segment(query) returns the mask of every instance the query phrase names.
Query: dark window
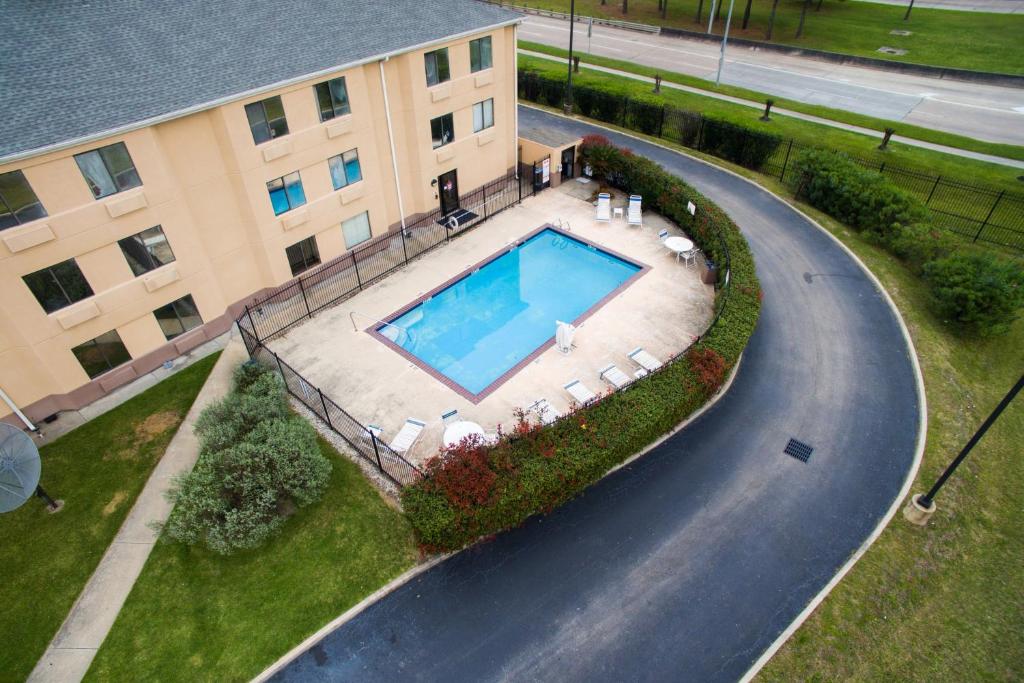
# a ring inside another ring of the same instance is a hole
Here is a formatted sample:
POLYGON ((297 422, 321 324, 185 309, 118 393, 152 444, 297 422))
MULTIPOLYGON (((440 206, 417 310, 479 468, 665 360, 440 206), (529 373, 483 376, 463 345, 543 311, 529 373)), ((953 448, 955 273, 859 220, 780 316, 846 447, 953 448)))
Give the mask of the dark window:
POLYGON ((191 295, 187 295, 155 310, 154 315, 166 338, 169 341, 182 334, 203 324, 202 319, 191 295))
POLYGON ((340 77, 315 85, 315 89, 321 122, 351 113, 347 92, 345 77, 340 77))
POLYGON ((112 330, 93 339, 74 347, 72 351, 89 377, 94 378, 130 360, 131 357, 120 338, 117 332, 112 330))
POLYGON ((272 139, 288 135, 288 128, 282 102, 280 96, 275 96, 258 102, 251 103, 245 106, 245 110, 255 144, 260 144, 272 139))
POLYGON ((492 66, 492 49, 491 36, 470 41, 470 50, 471 72, 475 72, 491 68, 492 66))
POLYGON ((286 254, 291 270, 293 276, 298 274, 320 263, 320 258, 315 238, 315 235, 301 241, 286 248, 286 254))
POLYGON ((119 240, 118 243, 134 275, 138 276, 174 261, 175 257, 167 240, 160 226, 155 226, 139 233, 119 240))
POLYGON ((93 291, 82 273, 74 258, 24 276, 23 279, 46 312, 51 313, 89 297, 93 295, 93 291))
POLYGON ((424 53, 426 77, 428 87, 433 86, 450 80, 450 72, 447 47, 433 52, 424 53))
POLYGON ((0 174, 0 230, 45 217, 47 213, 37 198, 31 187, 20 170, 0 174))
POLYGON ((299 172, 297 171, 280 178, 267 182, 267 187, 275 215, 279 215, 306 203, 304 192, 299 172))
POLYGON ((473 124, 474 132, 479 132, 494 125, 493 106, 493 97, 473 105, 473 124))
POLYGON ((360 165, 357 150, 353 149, 329 159, 328 162, 333 185, 335 190, 339 189, 362 179, 360 165))
POLYGON ((447 144, 454 140, 453 114, 449 113, 431 120, 431 125, 432 145, 434 149, 447 144))
POLYGON ((120 142, 99 149, 75 155, 75 159, 91 191, 96 199, 139 186, 142 182, 124 143, 120 142))

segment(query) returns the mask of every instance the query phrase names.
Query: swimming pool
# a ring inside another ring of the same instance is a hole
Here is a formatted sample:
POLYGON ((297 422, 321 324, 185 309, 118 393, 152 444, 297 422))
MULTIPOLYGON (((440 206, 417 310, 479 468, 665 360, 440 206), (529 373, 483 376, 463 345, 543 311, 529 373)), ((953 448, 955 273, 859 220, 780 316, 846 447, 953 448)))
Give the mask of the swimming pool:
POLYGON ((557 320, 578 323, 644 272, 647 267, 548 225, 524 237, 517 245, 502 250, 389 317, 370 332, 470 400, 479 401, 552 344, 557 320))

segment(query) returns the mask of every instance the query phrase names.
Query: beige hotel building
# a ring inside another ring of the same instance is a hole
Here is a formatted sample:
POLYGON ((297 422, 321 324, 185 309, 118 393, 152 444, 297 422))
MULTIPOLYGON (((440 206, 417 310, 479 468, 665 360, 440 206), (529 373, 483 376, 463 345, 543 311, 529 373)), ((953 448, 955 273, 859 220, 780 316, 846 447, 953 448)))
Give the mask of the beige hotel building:
POLYGON ((402 219, 429 212, 451 199, 442 188, 464 193, 513 171, 517 162, 515 72, 516 14, 473 0, 301 1, 181 0, 171 3, 100 0, 96 2, 5 3, 5 29, 0 40, 0 366, 0 416, 19 425, 16 409, 33 421, 85 405, 228 330, 241 309, 255 296, 372 238, 399 229, 402 219))

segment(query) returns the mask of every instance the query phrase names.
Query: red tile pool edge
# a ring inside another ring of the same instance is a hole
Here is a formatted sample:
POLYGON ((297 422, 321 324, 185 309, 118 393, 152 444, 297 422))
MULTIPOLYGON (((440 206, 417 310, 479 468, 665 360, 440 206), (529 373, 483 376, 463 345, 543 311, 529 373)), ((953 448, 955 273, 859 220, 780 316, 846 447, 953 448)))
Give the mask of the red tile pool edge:
MULTIPOLYGON (((640 269, 621 284, 596 302, 573 321, 577 326, 652 269, 650 266, 578 235, 573 234, 547 223, 531 231, 522 237, 468 268, 382 319, 382 322, 389 323, 438 293, 453 285, 494 260, 504 255, 513 247, 517 247, 544 230, 551 230, 567 238, 586 244, 635 266, 640 269)), ((555 341, 554 335, 479 392, 474 394, 377 331, 377 322, 365 331, 454 391, 474 404, 478 404, 553 345, 555 341)))

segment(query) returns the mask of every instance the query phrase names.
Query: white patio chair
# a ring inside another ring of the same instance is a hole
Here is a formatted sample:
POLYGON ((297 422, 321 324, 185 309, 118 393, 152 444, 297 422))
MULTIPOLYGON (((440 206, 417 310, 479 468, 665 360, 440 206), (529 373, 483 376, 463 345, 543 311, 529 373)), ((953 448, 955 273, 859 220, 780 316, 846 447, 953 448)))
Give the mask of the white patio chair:
POLYGON ((598 200, 596 214, 596 221, 610 222, 611 218, 611 198, 609 193, 600 193, 598 196, 598 200))
POLYGON ((597 398, 596 394, 578 380, 574 380, 564 385, 564 388, 572 397, 577 404, 584 406, 597 398))
POLYGON ((554 423, 558 418, 558 414, 554 407, 546 399, 542 398, 536 401, 528 407, 527 411, 536 415, 542 424, 547 425, 554 423))
POLYGON ((445 413, 441 416, 442 422, 444 426, 448 426, 454 422, 460 421, 457 408, 445 413))
POLYGON ((626 355, 643 369, 650 373, 664 365, 661 361, 645 350, 641 347, 638 347, 626 355))
POLYGON ((692 249, 692 250, 682 253, 682 257, 687 268, 697 268, 697 257, 700 252, 701 251, 697 248, 692 249))
POLYGON ((403 454, 409 451, 418 439, 425 426, 424 422, 420 420, 408 418, 401 429, 395 436, 389 445, 392 450, 399 454, 403 454))
POLYGON ((613 385, 615 388, 620 389, 629 384, 630 380, 628 376, 613 363, 603 368, 599 372, 599 377, 613 385))
POLYGON ((634 225, 642 227, 642 214, 641 209, 642 197, 638 195, 631 195, 629 199, 627 218, 628 225, 634 225))

